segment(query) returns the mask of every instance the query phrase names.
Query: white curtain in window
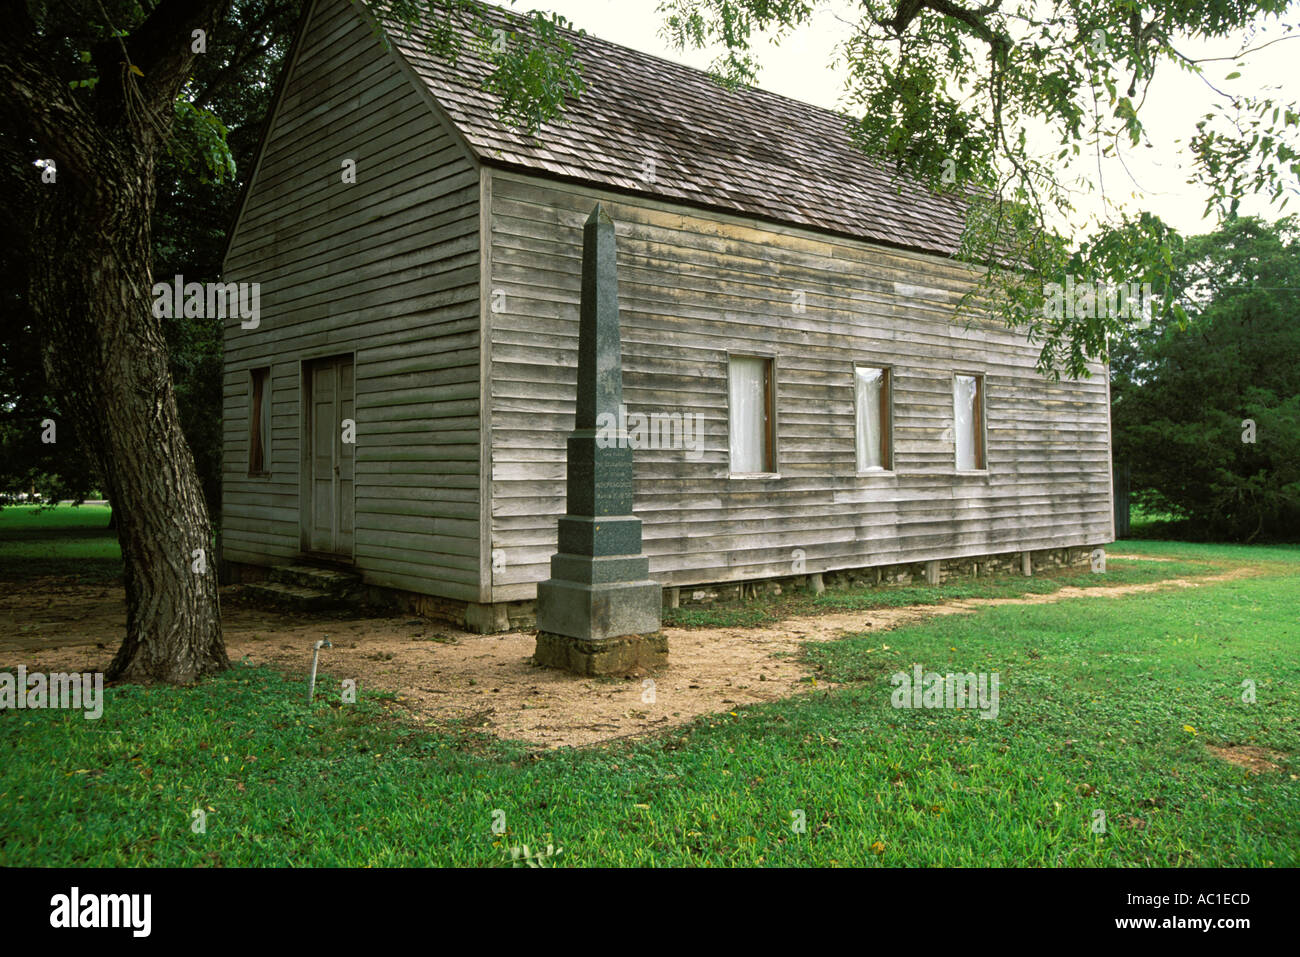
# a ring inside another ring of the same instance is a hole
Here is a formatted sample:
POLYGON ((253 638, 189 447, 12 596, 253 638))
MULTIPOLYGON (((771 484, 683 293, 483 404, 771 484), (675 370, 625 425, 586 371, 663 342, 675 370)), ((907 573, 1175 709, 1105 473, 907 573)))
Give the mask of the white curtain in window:
POLYGON ((955 377, 954 388, 955 437, 956 445, 956 467, 960 470, 970 470, 977 469, 975 428, 976 422, 977 381, 975 376, 959 375, 955 377))
POLYGON ((730 361, 729 379, 730 389, 730 468, 733 473, 753 473, 766 471, 766 417, 765 373, 767 360, 753 357, 733 357, 730 361))
POLYGON ((859 471, 880 470, 884 468, 882 421, 882 412, 884 371, 879 368, 856 367, 855 371, 856 377, 856 417, 857 467, 859 471))

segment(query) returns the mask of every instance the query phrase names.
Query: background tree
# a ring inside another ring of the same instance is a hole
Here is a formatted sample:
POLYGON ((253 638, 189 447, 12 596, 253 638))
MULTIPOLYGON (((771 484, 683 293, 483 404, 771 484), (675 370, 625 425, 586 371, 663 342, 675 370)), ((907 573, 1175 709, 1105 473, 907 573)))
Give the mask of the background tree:
MULTIPOLYGON (((859 147, 908 178, 938 190, 966 190, 974 199, 962 255, 989 270, 967 305, 991 300, 995 314, 1027 332, 1041 347, 1039 367, 1044 373, 1084 376, 1089 359, 1105 359, 1108 343, 1123 335, 1126 320, 1111 316, 1049 316, 1044 286, 1070 275, 1096 283, 1148 282, 1166 292, 1160 311, 1181 318, 1170 284, 1174 237, 1155 215, 1111 216, 1086 237, 1071 236, 1068 224, 1078 192, 1105 194, 1100 175, 1079 179, 1064 165, 1073 158, 1115 156, 1150 142, 1142 118, 1146 95, 1158 70, 1180 69, 1203 76, 1213 104, 1188 137, 1195 179, 1207 190, 1207 209, 1228 215, 1246 194, 1262 193, 1284 203, 1300 184, 1300 107, 1265 93, 1249 95, 1221 91, 1203 72, 1210 61, 1183 52, 1188 43, 1253 35, 1236 57, 1235 78, 1252 49, 1297 36, 1296 27, 1278 20, 1289 0, 861 0, 858 19, 847 24, 842 54, 852 130, 859 147), (1261 18, 1275 29, 1273 40, 1255 33, 1261 18)), ((680 46, 722 46, 714 68, 725 83, 749 83, 757 69, 751 42, 760 31, 781 37, 807 23, 826 0, 663 0, 668 37, 680 46)))
POLYGON ((5 3, 6 30, 0 36, 0 120, 6 133, 5 203, 28 251, 26 300, 38 331, 46 380, 67 423, 74 423, 117 511, 127 599, 127 636, 106 673, 112 679, 186 681, 228 666, 220 624, 212 530, 192 456, 181 429, 162 324, 152 313, 152 226, 158 166, 170 140, 176 105, 204 45, 227 10, 225 0, 164 0, 146 12, 134 2, 5 3))
POLYGON ((26 300, 26 262, 19 246, 0 249, 0 508, 9 500, 5 496, 36 493, 46 501, 65 499, 79 500, 100 484, 94 464, 78 434, 77 422, 64 414, 46 386, 39 341, 26 300), (44 424, 51 420, 56 424, 52 436, 44 424))
MULTIPOLYGON (((154 274, 162 278, 180 273, 199 283, 218 279, 230 212, 237 204, 241 183, 234 173, 251 168, 279 71, 301 14, 302 0, 236 0, 225 23, 209 41, 176 105, 174 135, 158 162, 155 212, 152 221, 154 274)), ((40 336, 27 299, 27 250, 16 244, 0 248, 0 379, 0 494, 35 489, 48 500, 79 499, 103 484, 72 419, 61 414, 41 361, 40 336), (49 416, 60 423, 57 443, 42 442, 39 423, 49 416)), ((221 324, 218 320, 180 316, 162 320, 182 429, 194 456, 206 504, 215 525, 219 522, 221 442, 221 324)), ((23 176, 32 155, 22 151, 3 165, 23 176)))
POLYGON ((1112 367, 1113 435, 1116 461, 1131 463, 1134 500, 1155 511, 1169 511, 1180 519, 1177 534, 1242 541, 1300 539, 1300 224, 1293 216, 1275 224, 1244 218, 1231 218, 1218 232, 1189 239, 1175 255, 1176 293, 1190 303, 1186 330, 1160 319, 1115 350, 1112 367))
MULTIPOLYGON (((0 184, 12 245, 0 262, 8 308, 0 334, 12 346, 0 371, 0 441, 24 460, 0 479, 28 480, 53 471, 63 494, 77 495, 99 481, 114 506, 124 565, 128 631, 108 670, 110 679, 185 682, 228 665, 222 638, 209 502, 218 500, 220 440, 219 330, 210 323, 158 319, 152 312, 153 276, 180 273, 190 282, 215 274, 232 201, 225 184, 235 165, 219 110, 249 116, 267 110, 276 50, 298 4, 268 0, 225 0, 59 0, 3 0, 6 29, 0 35, 0 184), (34 416, 53 417, 63 444, 41 450, 34 416), (186 437, 187 428, 200 452, 201 472, 186 437)), ((569 45, 557 32, 562 20, 541 14, 528 18, 533 34, 492 55, 497 67, 487 81, 501 97, 502 113, 534 127, 579 87, 569 45)), ((470 37, 489 44, 493 38, 474 4, 452 0, 432 23, 468 26, 470 37)), ((453 58, 464 40, 458 32, 435 29, 431 48, 453 58)), ((394 15, 412 21, 418 8, 398 2, 394 15)))
MULTIPOLYGON (((165 281, 178 274, 201 283, 219 280, 227 235, 243 187, 254 164, 279 77, 302 15, 305 0, 235 0, 225 23, 217 31, 204 56, 199 57, 176 108, 174 136, 159 164, 157 202, 153 218, 153 268, 156 279, 165 281)), ((219 527, 221 501, 222 407, 222 321, 212 317, 196 318, 180 316, 163 320, 182 428, 193 454, 212 523, 219 527)))

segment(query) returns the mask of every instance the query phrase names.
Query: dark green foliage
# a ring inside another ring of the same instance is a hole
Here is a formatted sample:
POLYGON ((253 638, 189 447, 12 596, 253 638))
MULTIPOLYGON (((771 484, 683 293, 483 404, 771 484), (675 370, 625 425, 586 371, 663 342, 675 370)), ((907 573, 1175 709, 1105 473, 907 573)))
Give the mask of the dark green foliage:
MULTIPOLYGON (((852 19, 846 19, 837 60, 845 75, 846 121, 858 146, 904 179, 976 198, 961 256, 990 267, 982 286, 962 306, 980 313, 989 299, 998 318, 1026 331, 1041 347, 1040 370, 1079 378, 1125 330, 1128 321, 1111 316, 1049 316, 1044 286, 1068 276, 1103 284, 1152 283, 1160 313, 1181 321, 1176 301, 1162 294, 1171 255, 1169 231, 1155 217, 1108 215, 1086 236, 1060 224, 1079 222, 1075 203, 1081 193, 1107 194, 1102 172, 1076 171, 1069 165, 1082 157, 1121 157, 1152 143, 1147 95, 1155 73, 1202 73, 1208 86, 1207 109, 1183 145, 1169 144, 1190 154, 1190 179, 1204 189, 1207 213, 1232 214, 1244 196, 1264 195, 1284 209, 1300 174, 1300 108, 1275 86, 1254 94, 1216 85, 1230 66, 1199 52, 1202 45, 1223 49, 1243 38, 1229 81, 1250 70, 1250 52, 1295 34, 1296 25, 1283 20, 1288 0, 1178 0, 1022 0, 963 3, 946 0, 861 0, 852 19)), ((721 48, 714 70, 726 85, 753 81, 758 64, 751 50, 762 32, 780 40, 831 6, 827 0, 661 0, 668 38, 680 47, 721 48)))
POLYGON ((1219 232, 1187 240, 1176 261, 1180 296, 1195 304, 1185 328, 1160 320, 1113 352, 1113 424, 1115 461, 1131 463, 1134 499, 1151 511, 1168 511, 1182 521, 1176 527, 1180 533, 1227 540, 1300 539, 1300 226, 1293 217, 1273 225, 1244 217, 1228 221, 1219 232), (1250 435, 1247 419, 1254 423, 1254 442, 1250 435))
MULTIPOLYGON (((158 203, 154 221, 154 279, 163 282, 180 273, 189 281, 205 282, 219 279, 226 238, 244 184, 251 172, 282 64, 292 42, 301 14, 302 0, 240 0, 228 16, 229 29, 210 39, 209 53, 199 59, 189 87, 193 100, 178 106, 176 139, 160 167, 158 203), (216 146, 222 139, 229 148, 224 156, 216 146)), ((214 521, 219 519, 222 436, 222 323, 219 319, 178 317, 165 321, 179 413, 214 521)))
MULTIPOLYGON (((226 234, 244 182, 251 170, 280 69, 300 18, 303 0, 237 0, 222 27, 206 39, 207 52, 197 58, 194 73, 176 107, 173 136, 159 162, 156 211, 153 221, 153 280, 163 282, 180 273, 189 281, 204 282, 219 279, 226 234)), ((36 490, 48 497, 78 499, 101 486, 100 480, 76 434, 76 421, 62 416, 47 384, 40 354, 40 339, 25 301, 26 273, 20 245, 0 251, 0 284, 5 298, 0 313, 0 493, 36 490), (56 419, 58 442, 41 443, 39 423, 46 418, 56 419)), ((180 317, 164 320, 181 423, 195 459, 210 514, 217 519, 220 507, 222 333, 220 320, 180 317)), ((71 74, 89 89, 97 78, 88 50, 109 31, 102 24, 105 15, 118 28, 136 24, 142 12, 133 4, 109 4, 105 14, 79 16, 76 9, 46 12, 44 24, 52 35, 62 31, 71 74)), ((86 11, 99 13, 101 6, 86 4, 86 11)))
POLYGON ((455 63, 467 51, 481 57, 491 64, 483 87, 495 96, 497 117, 532 134, 563 112, 567 100, 580 96, 584 89, 581 66, 565 30, 582 33, 562 15, 536 10, 504 16, 497 7, 505 4, 486 5, 476 0, 372 0, 371 9, 396 23, 420 27, 426 38, 425 47, 432 56, 455 63))

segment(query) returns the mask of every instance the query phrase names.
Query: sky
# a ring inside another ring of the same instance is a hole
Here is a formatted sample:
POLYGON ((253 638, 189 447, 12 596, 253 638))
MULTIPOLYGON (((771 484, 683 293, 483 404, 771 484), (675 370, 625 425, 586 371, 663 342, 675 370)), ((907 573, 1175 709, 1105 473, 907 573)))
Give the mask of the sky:
MULTIPOLYGON (((1087 167, 1070 170, 1104 183, 1107 199, 1131 210, 1151 210, 1186 235, 1213 230, 1214 217, 1205 218, 1206 194, 1202 188, 1187 184, 1190 156, 1181 145, 1195 132, 1195 122, 1211 109, 1214 95, 1202 79, 1165 64, 1160 69, 1140 115, 1153 145, 1127 150, 1123 162, 1103 161, 1099 177, 1096 157, 1089 157, 1087 167)), ((831 69, 837 47, 848 35, 856 3, 834 0, 819 8, 812 22, 785 38, 779 45, 755 44, 754 53, 762 68, 757 85, 786 96, 832 109, 840 105, 845 73, 831 69)), ((537 9, 557 12, 591 34, 640 51, 706 69, 718 51, 676 51, 662 35, 663 19, 656 0, 518 0, 515 10, 537 9)), ((1298 35, 1250 55, 1242 68, 1230 60, 1207 65, 1206 77, 1222 90, 1257 93, 1268 87, 1277 87, 1272 97, 1290 102, 1300 101, 1300 39, 1298 35), (1243 76, 1230 82, 1223 78, 1238 69, 1243 76)), ((1178 47, 1190 56, 1233 56, 1247 44, 1245 36, 1211 45, 1182 42, 1178 47)), ((1089 220, 1104 215, 1105 204, 1096 192, 1077 196, 1074 226, 1086 229, 1089 220)), ((1274 219, 1281 213, 1258 197, 1245 198, 1240 211, 1274 219)), ((1256 36, 1254 44, 1281 34, 1275 24, 1256 36)), ((1290 23, 1300 22, 1300 5, 1296 3, 1285 18, 1290 23)), ((1283 213, 1300 212, 1300 197, 1297 193, 1283 213)))

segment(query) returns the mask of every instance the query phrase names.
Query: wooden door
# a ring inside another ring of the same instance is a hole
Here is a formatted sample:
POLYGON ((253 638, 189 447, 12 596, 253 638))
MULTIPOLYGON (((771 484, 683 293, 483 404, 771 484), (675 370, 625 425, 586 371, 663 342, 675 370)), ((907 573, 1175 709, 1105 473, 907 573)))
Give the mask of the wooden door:
POLYGON ((306 384, 308 393, 306 426, 308 475, 307 492, 304 503, 306 519, 305 551, 352 559, 354 514, 353 485, 355 427, 347 428, 354 418, 353 359, 349 356, 315 361, 307 367, 306 384))

